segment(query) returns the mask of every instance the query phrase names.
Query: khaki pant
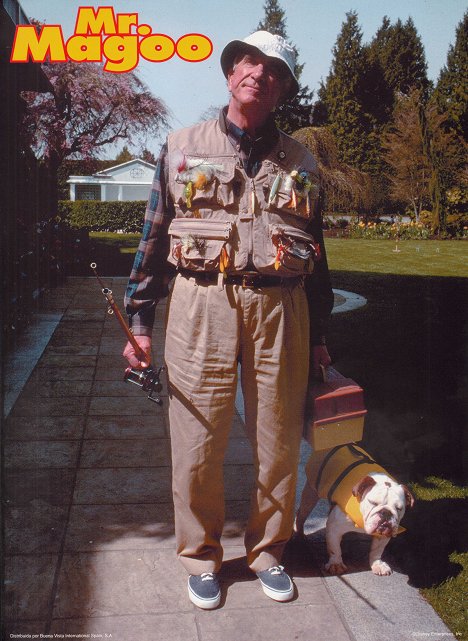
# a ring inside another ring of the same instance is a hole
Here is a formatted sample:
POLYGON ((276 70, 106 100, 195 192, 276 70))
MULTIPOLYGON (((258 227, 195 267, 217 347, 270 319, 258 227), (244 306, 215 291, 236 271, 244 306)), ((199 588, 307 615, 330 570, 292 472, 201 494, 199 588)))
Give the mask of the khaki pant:
POLYGON ((224 520, 223 460, 233 416, 239 361, 241 365, 241 381, 245 404, 246 430, 253 447, 256 478, 245 537, 248 564, 256 573, 278 563, 292 530, 297 472, 309 359, 309 320, 306 296, 301 283, 253 290, 227 284, 224 289, 178 274, 172 293, 167 318, 166 357, 170 395, 169 413, 171 436, 176 537, 178 557, 190 574, 219 571, 222 561, 221 536, 224 520))

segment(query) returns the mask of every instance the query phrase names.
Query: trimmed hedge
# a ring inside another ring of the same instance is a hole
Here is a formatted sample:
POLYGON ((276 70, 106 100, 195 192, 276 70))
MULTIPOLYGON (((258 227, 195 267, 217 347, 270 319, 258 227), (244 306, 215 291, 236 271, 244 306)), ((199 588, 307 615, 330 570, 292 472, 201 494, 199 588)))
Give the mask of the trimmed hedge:
POLYGON ((141 232, 145 213, 146 201, 58 201, 58 216, 72 228, 86 229, 90 231, 136 233, 141 232))

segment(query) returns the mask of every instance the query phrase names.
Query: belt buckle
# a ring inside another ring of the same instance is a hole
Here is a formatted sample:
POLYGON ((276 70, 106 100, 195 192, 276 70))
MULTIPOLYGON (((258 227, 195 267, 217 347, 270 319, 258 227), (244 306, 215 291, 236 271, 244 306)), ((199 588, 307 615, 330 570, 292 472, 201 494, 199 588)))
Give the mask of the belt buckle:
POLYGON ((247 289, 253 289, 255 286, 255 281, 256 281, 258 277, 254 275, 247 274, 243 274, 245 275, 242 275, 242 288, 247 289))

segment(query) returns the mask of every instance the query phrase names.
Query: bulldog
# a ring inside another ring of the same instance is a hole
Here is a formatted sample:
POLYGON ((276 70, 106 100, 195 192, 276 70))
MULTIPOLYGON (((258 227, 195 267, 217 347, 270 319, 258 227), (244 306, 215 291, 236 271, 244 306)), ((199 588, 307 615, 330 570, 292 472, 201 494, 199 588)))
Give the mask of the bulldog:
POLYGON ((380 558, 389 540, 405 529, 400 527, 400 522, 407 508, 413 506, 414 498, 406 486, 399 484, 362 449, 355 444, 346 444, 329 450, 314 452, 306 465, 306 482, 296 516, 294 527, 296 535, 303 536, 305 521, 317 502, 319 498, 327 498, 332 505, 326 524, 326 542, 329 559, 325 566, 327 572, 334 575, 343 574, 348 569, 343 562, 341 551, 341 541, 344 534, 351 531, 364 533, 372 536, 369 558, 370 568, 375 575, 388 575, 392 573, 390 566, 380 558))

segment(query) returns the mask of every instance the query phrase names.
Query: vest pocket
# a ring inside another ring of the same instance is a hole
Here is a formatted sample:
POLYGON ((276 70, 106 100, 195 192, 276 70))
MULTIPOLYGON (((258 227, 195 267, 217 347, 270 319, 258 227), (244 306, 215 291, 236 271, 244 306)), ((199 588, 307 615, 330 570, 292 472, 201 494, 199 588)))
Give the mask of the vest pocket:
POLYGON ((279 275, 284 274, 306 274, 312 272, 314 261, 319 259, 319 247, 315 242, 313 236, 295 227, 287 225, 269 224, 269 234, 271 242, 271 254, 268 266, 273 266, 279 275))
POLYGON ((312 218, 314 201, 316 194, 318 194, 318 187, 314 184, 309 182, 302 184, 297 181, 289 174, 281 173, 269 175, 267 181, 264 185, 265 198, 267 205, 267 209, 272 212, 279 211, 286 214, 296 216, 307 219, 312 218))
POLYGON ((170 251, 168 261, 178 267, 194 271, 224 271, 229 264, 230 258, 229 254, 230 248, 228 244, 232 234, 233 226, 231 222, 220 221, 211 219, 187 218, 174 218, 170 225, 168 232, 171 238, 170 251))
POLYGON ((216 200, 218 205, 224 208, 226 208, 234 204, 235 200, 239 197, 241 184, 235 182, 235 163, 224 164, 224 168, 222 172, 218 172, 216 176, 217 188, 217 193, 216 200))
POLYGON ((235 194, 234 178, 235 174, 235 165, 231 162, 216 163, 217 159, 207 159, 187 158, 187 168, 176 174, 173 186, 174 204, 183 210, 192 210, 204 207, 216 208, 229 206, 234 204, 235 194))

